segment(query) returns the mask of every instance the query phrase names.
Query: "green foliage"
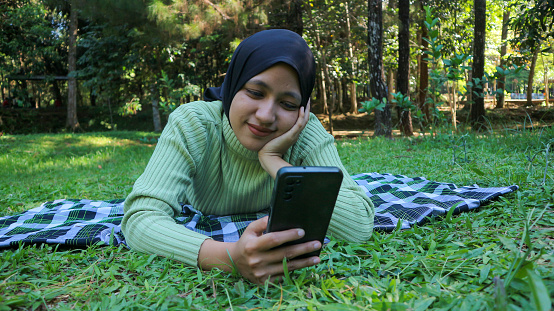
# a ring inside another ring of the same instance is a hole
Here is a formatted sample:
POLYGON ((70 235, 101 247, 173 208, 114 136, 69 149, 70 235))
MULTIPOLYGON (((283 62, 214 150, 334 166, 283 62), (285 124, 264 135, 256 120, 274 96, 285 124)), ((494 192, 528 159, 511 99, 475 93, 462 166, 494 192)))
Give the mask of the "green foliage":
MULTIPOLYGON (((501 67, 496 66, 496 72, 491 76, 487 75, 489 82, 491 82, 495 80, 499 80, 504 77, 505 78, 508 76, 512 75, 516 75, 520 73, 525 67, 524 66, 518 67, 517 65, 513 64, 513 65, 504 69, 501 67)), ((495 95, 497 98, 505 92, 505 90, 501 88, 497 88, 495 92, 494 90, 491 94, 495 95)))
POLYGON ((164 91, 165 96, 161 96, 159 105, 163 112, 168 115, 172 112, 179 106, 183 103, 183 99, 192 95, 196 96, 200 96, 200 87, 196 85, 193 85, 185 81, 185 77, 182 73, 177 77, 181 80, 181 84, 177 84, 173 79, 170 79, 165 71, 162 71, 161 77, 159 82, 164 91), (184 85, 184 87, 179 87, 179 85, 184 85))
MULTIPOLYGON (((64 124, 67 117, 65 109, 51 107, 40 109, 0 109, 0 117, 2 121, 0 125, 0 132, 14 134, 58 133, 63 133, 65 130, 64 124)), ((140 105, 137 99, 127 107, 127 111, 122 109, 117 111, 110 111, 109 107, 105 106, 88 106, 80 107, 80 112, 79 116, 81 127, 83 131, 104 131, 109 127, 116 127, 120 130, 149 131, 153 130, 151 119, 151 113, 148 111, 131 111, 133 105, 140 105), (129 114, 133 114, 131 118, 129 114)))
POLYGON ((417 108, 407 95, 401 94, 403 93, 397 92, 399 93, 393 93, 391 94, 393 98, 392 101, 395 105, 403 111, 413 111, 417 110, 417 108))
POLYGON ((132 116, 137 114, 137 112, 142 110, 142 104, 140 103, 140 99, 136 97, 134 97, 129 101, 127 101, 124 105, 120 107, 118 111, 119 115, 124 116, 132 116))
MULTIPOLYGON (((457 53, 462 54, 470 54, 473 37, 473 1, 469 0, 460 0, 456 1, 436 1, 432 2, 432 16, 438 20, 437 24, 433 26, 440 34, 436 40, 442 47, 442 55, 453 55, 457 53)), ((487 9, 493 6, 489 4, 487 9)))
POLYGON ((361 107, 358 111, 362 113, 365 112, 369 114, 375 109, 381 111, 383 111, 385 107, 387 102, 387 101, 386 97, 381 100, 380 100, 376 98, 373 98, 369 101, 365 101, 361 103, 362 109, 361 107))
MULTIPOLYGON (((51 76, 60 75, 65 75, 67 71, 67 66, 65 62, 67 58, 67 52, 63 49, 65 33, 59 30, 64 27, 64 21, 60 12, 49 10, 43 2, 33 1, 1 1, 0 6, 0 85, 6 91, 9 86, 5 79, 7 75, 18 75, 22 76, 43 75, 51 76)), ((26 81, 18 81, 10 86, 11 94, 2 92, 2 96, 15 98, 15 106, 20 107, 27 106, 34 94, 27 86, 26 81)), ((42 85, 36 85, 34 90, 47 91, 42 85)))
POLYGON ((455 53, 453 58, 449 59, 443 59, 443 63, 446 69, 447 69, 447 73, 446 78, 450 81, 457 81, 463 79, 465 72, 471 69, 471 66, 464 65, 473 57, 469 54, 461 54, 455 53))
POLYGON ((428 38, 422 38, 429 43, 428 50, 423 52, 428 56, 425 58, 431 65, 431 69, 429 73, 430 82, 427 88, 427 96, 424 103, 433 109, 433 118, 430 123, 431 127, 431 132, 436 132, 436 125, 443 122, 444 120, 437 107, 442 106, 444 102, 441 97, 441 90, 446 80, 439 67, 442 54, 443 45, 439 43, 438 39, 439 37, 439 32, 436 26, 439 21, 439 18, 433 18, 433 11, 429 6, 424 7, 426 14, 425 22, 424 23, 428 33, 428 38))
MULTIPOLYGON (((28 246, 0 251, 0 304, 1 308, 67 310, 164 309, 241 310, 245 309, 316 310, 471 310, 549 310, 554 292, 554 257, 552 200, 554 193, 551 144, 554 130, 547 128, 543 130, 507 130, 486 135, 439 135, 435 138, 370 139, 362 138, 339 140, 335 142, 342 161, 350 173, 375 171, 425 177, 432 180, 490 187, 519 184, 520 190, 487 204, 476 211, 435 219, 424 225, 390 233, 374 232, 371 240, 364 243, 350 243, 333 238, 322 251, 322 264, 290 273, 282 284, 253 285, 237 276, 214 270, 208 272, 185 266, 172 259, 130 251, 124 247, 95 246, 83 250, 49 246, 28 246), (467 161, 452 161, 452 148, 465 142, 467 161)), ((149 161, 158 134, 143 132, 108 132, 84 134, 29 135, 4 135, 0 137, 0 215, 14 214, 37 206, 43 202, 61 198, 111 199, 125 197, 149 161)))
MULTIPOLYGON (((344 1, 311 0, 306 2, 303 13, 304 32, 303 36, 313 51, 317 63, 320 67, 327 66, 330 79, 343 79, 348 82, 352 81, 363 85, 368 83, 369 75, 367 68, 367 44, 366 40, 367 34, 367 1, 348 1, 348 8, 344 1), (348 37, 346 33, 347 17, 349 17, 351 29, 348 37), (349 47, 353 48, 353 58, 349 57, 349 47), (316 42, 319 36, 320 43, 316 42)), ((321 95, 317 94, 319 100, 321 95)))

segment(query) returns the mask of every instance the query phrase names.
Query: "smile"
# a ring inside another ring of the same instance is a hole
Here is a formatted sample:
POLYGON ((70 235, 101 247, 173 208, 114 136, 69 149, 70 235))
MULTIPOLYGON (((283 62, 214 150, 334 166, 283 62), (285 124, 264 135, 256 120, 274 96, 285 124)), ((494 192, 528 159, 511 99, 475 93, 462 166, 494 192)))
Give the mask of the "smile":
POLYGON ((274 132, 273 130, 263 127, 247 123, 249 129, 255 136, 264 137, 268 136, 274 132))

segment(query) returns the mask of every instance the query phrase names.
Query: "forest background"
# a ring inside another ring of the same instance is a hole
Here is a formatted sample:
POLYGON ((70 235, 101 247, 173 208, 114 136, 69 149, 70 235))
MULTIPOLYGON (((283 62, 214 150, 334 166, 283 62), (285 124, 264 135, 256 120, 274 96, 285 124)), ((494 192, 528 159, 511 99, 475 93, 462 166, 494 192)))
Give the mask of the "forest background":
POLYGON ((554 293, 554 180, 551 174, 554 114, 550 106, 554 59, 552 32, 554 5, 552 0, 522 1, 375 1, 285 0, 281 1, 195 0, 186 1, 92 0, 0 0, 0 215, 14 215, 60 198, 106 200, 125 197, 147 164, 160 134, 167 117, 177 106, 200 98, 204 88, 220 84, 233 51, 241 40, 259 30, 278 27, 300 32, 314 51, 319 68, 312 109, 336 137, 345 128, 354 139, 336 139, 337 150, 346 169, 352 173, 377 171, 485 187, 518 185, 520 189, 472 212, 433 218, 423 225, 389 233, 374 231, 370 241, 358 244, 333 239, 323 251, 322 264, 286 274, 284 283, 257 286, 219 270, 203 271, 162 257, 130 251, 123 247, 99 246, 77 249, 54 245, 25 246, 0 251, 0 309, 71 310, 199 309, 216 310, 270 309, 351 310, 551 310, 554 293), (369 138, 363 135, 410 135, 410 128, 418 138, 403 139, 369 138), (471 128, 492 131, 467 133, 471 128))
POLYGON ((161 131, 169 113, 182 104, 202 98, 202 92, 207 87, 220 85, 233 52, 242 39, 263 29, 286 28, 301 34, 313 49, 318 66, 313 108, 328 129, 356 129, 390 137, 395 129, 408 136, 418 133, 434 132, 441 127, 451 130, 471 126, 477 129, 501 122, 505 127, 511 117, 528 118, 549 123, 553 117, 548 104, 553 95, 554 69, 553 30, 554 4, 549 0, 527 1, 516 0, 396 1, 266 0, 242 0, 212 1, 204 0, 153 1, 133 0, 111 1, 14 0, 0 2, 0 131, 8 133, 58 132, 66 129, 92 131, 118 129, 161 131))

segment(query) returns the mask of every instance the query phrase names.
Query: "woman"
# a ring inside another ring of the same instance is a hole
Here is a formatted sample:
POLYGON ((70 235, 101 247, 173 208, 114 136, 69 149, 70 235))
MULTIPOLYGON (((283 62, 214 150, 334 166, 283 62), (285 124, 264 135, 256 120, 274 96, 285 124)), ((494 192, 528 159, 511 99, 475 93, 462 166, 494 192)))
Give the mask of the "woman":
MULTIPOLYGON (((205 215, 226 215, 258 212, 268 208, 276 172, 283 166, 336 166, 342 169, 345 176, 349 176, 339 159, 332 136, 328 134, 314 115, 309 113, 309 100, 315 81, 315 60, 305 41, 296 33, 286 30, 265 30, 245 39, 238 47, 233 56, 222 86, 208 89, 205 94, 206 101, 195 102, 181 106, 172 113, 145 171, 136 182, 132 191, 125 202, 125 214, 122 225, 127 242, 133 249, 175 258, 190 265, 197 265, 203 269, 219 268, 230 272, 235 267, 241 275, 255 283, 261 283, 268 279, 272 281, 283 275, 283 259, 287 258, 288 271, 315 265, 321 261, 318 257, 298 259, 294 257, 322 248, 318 241, 273 249, 286 242, 295 240, 305 235, 302 229, 296 229, 263 234, 267 226, 267 216, 252 222, 237 242, 232 243, 218 242, 176 223, 174 219, 182 211, 179 202, 186 202, 205 215)), ((350 241, 363 241, 369 239, 373 226, 373 204, 352 179, 347 177, 343 181, 328 233, 350 241)))

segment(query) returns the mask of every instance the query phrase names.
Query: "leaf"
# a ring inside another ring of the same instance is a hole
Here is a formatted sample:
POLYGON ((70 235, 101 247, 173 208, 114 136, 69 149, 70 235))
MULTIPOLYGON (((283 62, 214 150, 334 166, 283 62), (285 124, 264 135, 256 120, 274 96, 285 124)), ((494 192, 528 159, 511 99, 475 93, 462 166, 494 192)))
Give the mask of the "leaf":
POLYGON ((485 173, 476 167, 470 167, 470 169, 478 175, 480 176, 484 176, 485 174, 485 173))
POLYGON ((552 304, 551 300, 549 296, 549 292, 546 287, 541 277, 536 274, 532 269, 528 268, 524 270, 528 278, 527 280, 531 291, 532 302, 534 303, 536 310, 542 311, 546 311, 551 310, 551 306, 552 304))
POLYGON ((480 270, 480 272, 479 283, 482 284, 487 278, 489 274, 491 268, 490 264, 488 264, 480 270))
POLYGON ((197 280, 200 284, 201 283, 203 279, 202 274, 202 273, 201 269, 197 269, 197 280))
POLYGON ((500 241, 504 246, 505 247, 515 254, 519 253, 516 245, 513 240, 507 238, 501 235, 498 237, 500 241))
MULTIPOLYGON (((118 289, 121 285, 119 282, 115 282, 115 284, 106 288, 102 289, 102 291, 104 294, 108 294, 113 292, 118 289)), ((145 285, 147 284, 145 281, 145 285)))
POLYGON ((446 217, 445 222, 450 223, 452 223, 452 216, 454 212, 455 211, 457 206, 460 205, 461 202, 458 202, 449 209, 447 214, 446 217))
POLYGON ((419 300, 415 303, 414 308, 413 310, 418 311, 423 311, 428 309, 428 307, 437 299, 434 297, 430 297, 422 300, 419 300))
POLYGON ((437 243, 433 240, 431 240, 427 254, 427 256, 431 255, 434 251, 436 248, 437 243))
POLYGON ((495 285, 495 310, 506 310, 507 308, 507 300, 506 293, 503 281, 498 277, 493 278, 493 282, 495 285))

